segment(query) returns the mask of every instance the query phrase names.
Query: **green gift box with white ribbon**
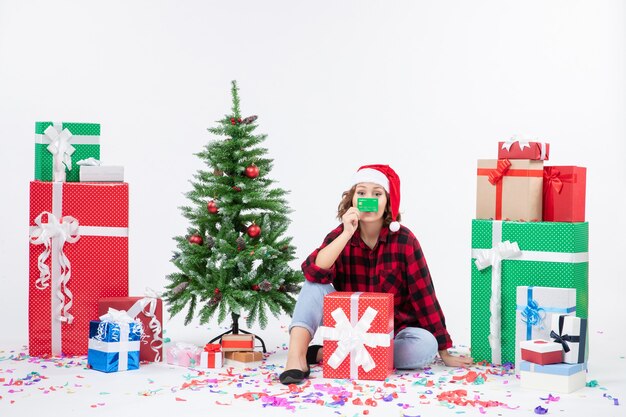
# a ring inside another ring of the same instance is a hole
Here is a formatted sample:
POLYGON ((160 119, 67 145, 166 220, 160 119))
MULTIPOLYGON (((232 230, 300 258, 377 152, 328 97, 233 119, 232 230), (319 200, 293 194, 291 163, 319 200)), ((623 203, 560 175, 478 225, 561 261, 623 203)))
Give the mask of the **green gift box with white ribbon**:
POLYGON ((42 181, 73 182, 79 182, 79 167, 75 162, 92 157, 100 160, 100 124, 94 123, 71 123, 67 122, 57 123, 48 122, 35 122, 35 179, 42 181))
POLYGON ((588 223, 498 221, 474 219, 472 223, 471 302, 471 347, 474 360, 499 364, 515 362, 517 286, 576 288, 576 316, 587 319, 588 309, 588 223))

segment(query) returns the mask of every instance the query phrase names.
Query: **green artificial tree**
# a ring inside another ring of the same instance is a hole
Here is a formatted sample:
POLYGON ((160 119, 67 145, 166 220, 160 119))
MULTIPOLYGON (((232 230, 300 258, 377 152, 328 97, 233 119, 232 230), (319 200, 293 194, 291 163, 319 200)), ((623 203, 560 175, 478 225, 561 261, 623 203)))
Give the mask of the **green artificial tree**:
POLYGON ((178 270, 169 275, 164 298, 173 317, 187 307, 185 324, 189 324, 196 315, 201 324, 207 323, 217 312, 218 323, 222 323, 230 312, 233 322, 231 333, 246 332, 238 328, 238 318, 246 312, 246 323, 250 328, 257 320, 263 329, 268 323, 268 311, 277 317, 282 312, 292 315, 295 304, 295 294, 299 291, 303 276, 301 272, 293 270, 288 263, 294 259, 295 248, 291 243, 292 238, 284 236, 290 222, 287 215, 290 211, 285 197, 288 191, 273 186, 274 182, 269 177, 273 162, 266 157, 267 149, 259 146, 266 138, 266 134, 255 134, 257 116, 241 117, 237 83, 232 81, 232 112, 217 122, 217 126, 208 129, 216 138, 196 155, 204 161, 209 169, 199 170, 191 181, 192 190, 185 194, 192 204, 180 208, 190 223, 186 235, 174 237, 178 247, 171 260, 178 270))

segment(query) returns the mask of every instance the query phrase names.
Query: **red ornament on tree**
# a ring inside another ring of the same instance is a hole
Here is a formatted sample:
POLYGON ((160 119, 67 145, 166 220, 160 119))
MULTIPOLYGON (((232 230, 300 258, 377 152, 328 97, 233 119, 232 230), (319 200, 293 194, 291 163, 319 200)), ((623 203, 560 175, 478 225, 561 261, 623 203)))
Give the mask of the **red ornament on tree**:
POLYGON ((220 293, 220 292, 219 288, 215 288, 214 293, 216 295, 220 293))
POLYGON ((232 189, 238 192, 240 192, 242 189, 241 188, 237 186, 233 186, 232 189))
POLYGON ((247 233, 251 238, 255 238, 259 236, 261 232, 261 228, 257 225, 253 223, 252 225, 247 228, 247 233))
POLYGON ((254 164, 252 164, 245 168, 245 175, 249 178, 253 179, 257 177, 258 177, 259 173, 260 172, 258 167, 254 164))
POLYGON ((259 291, 260 289, 260 287, 258 285, 254 284, 255 285, 251 285, 253 286, 251 287, 253 291, 259 291))
POLYGON ((207 209, 209 213, 213 214, 217 214, 218 212, 218 207, 215 201, 213 200, 212 200, 207 203, 207 209))
POLYGON ((193 234, 188 238, 188 242, 191 244, 202 245, 203 243, 203 238, 198 234, 193 234))

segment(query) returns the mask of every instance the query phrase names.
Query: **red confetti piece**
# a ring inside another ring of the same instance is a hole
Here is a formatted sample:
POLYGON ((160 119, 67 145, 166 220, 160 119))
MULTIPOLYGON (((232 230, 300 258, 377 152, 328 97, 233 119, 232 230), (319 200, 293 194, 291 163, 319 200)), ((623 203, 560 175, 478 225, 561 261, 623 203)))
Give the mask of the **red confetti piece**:
POLYGON ((181 402, 186 402, 187 400, 183 398, 179 397, 175 397, 175 400, 181 402))

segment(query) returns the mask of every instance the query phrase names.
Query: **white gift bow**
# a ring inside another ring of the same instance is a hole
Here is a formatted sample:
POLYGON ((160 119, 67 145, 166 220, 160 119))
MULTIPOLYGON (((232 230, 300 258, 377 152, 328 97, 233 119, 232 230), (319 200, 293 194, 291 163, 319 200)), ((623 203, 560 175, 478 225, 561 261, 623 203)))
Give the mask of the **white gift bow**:
POLYGON ((118 371, 128 370, 128 355, 130 327, 131 322, 136 324, 133 328, 133 333, 142 333, 141 323, 137 321, 124 310, 117 310, 110 307, 107 313, 99 317, 101 321, 98 326, 97 334, 94 338, 100 341, 104 341, 105 339, 106 323, 114 323, 118 325, 119 329, 119 334, 113 332, 113 337, 114 341, 119 342, 118 371))
POLYGON ((362 366, 365 372, 368 372, 376 366, 374 361, 365 346, 371 347, 375 347, 379 346, 386 347, 390 345, 390 335, 382 333, 369 333, 367 332, 371 326, 373 320, 378 313, 375 309, 368 307, 358 322, 353 326, 343 310, 339 308, 333 311, 331 314, 335 320, 336 324, 334 328, 322 326, 322 334, 325 339, 338 341, 337 348, 328 361, 328 364, 336 370, 350 353, 351 359, 357 367, 362 366))
POLYGON ((91 157, 77 161, 76 165, 87 166, 99 166, 101 165, 101 161, 92 157, 91 157))
POLYGON ((160 350, 163 344, 163 340, 161 336, 162 327, 161 323, 156 316, 155 313, 157 305, 157 300, 160 296, 157 292, 149 288, 146 288, 146 297, 139 300, 128 310, 128 314, 132 317, 136 317, 139 313, 143 313, 146 317, 150 318, 149 327, 153 334, 153 338, 150 344, 150 348, 156 353, 155 358, 155 362, 160 362, 160 350), (149 308, 146 310, 146 306, 149 308))
POLYGON ((521 255, 521 250, 516 242, 505 241, 499 242, 491 249, 478 254, 474 264, 480 271, 490 266, 492 266, 492 271, 490 309, 490 333, 488 337, 492 353, 492 363, 497 364, 501 364, 501 267, 501 261, 505 259, 512 259, 521 255))
POLYGON ((34 220, 35 226, 30 233, 30 240, 31 244, 43 244, 45 249, 38 257, 38 266, 40 275, 36 282, 36 288, 41 290, 45 289, 49 286, 48 282, 51 278, 50 268, 45 263, 51 253, 53 257, 57 258, 60 269, 60 286, 56 294, 60 301, 60 304, 57 312, 59 320, 71 324, 73 320, 73 316, 68 312, 73 303, 73 296, 71 292, 66 286, 71 277, 71 265, 63 250, 65 242, 74 243, 78 241, 80 237, 78 232, 79 224, 78 220, 70 216, 63 216, 60 221, 51 213, 44 211, 37 216, 34 220), (43 215, 47 215, 47 223, 43 222, 43 215), (69 300, 65 302, 66 297, 69 300))
MULTIPOLYGON (((501 148, 509 151, 511 146, 516 142, 519 142, 520 149, 522 150, 526 147, 530 147, 530 141, 524 140, 518 140, 521 139, 515 136, 510 139, 506 141, 502 144, 501 148)), ((538 142, 538 139, 532 139, 532 141, 540 144, 541 151, 540 156, 540 160, 545 160, 547 152, 547 146, 545 142, 538 142)))
POLYGON ((72 133, 67 128, 63 128, 59 125, 51 125, 44 131, 44 135, 48 137, 51 143, 48 145, 47 149, 53 156, 53 165, 54 173, 53 180, 56 182, 64 182, 66 177, 65 172, 66 166, 68 170, 72 170, 72 161, 71 156, 75 151, 75 149, 69 142, 72 137, 72 133))

